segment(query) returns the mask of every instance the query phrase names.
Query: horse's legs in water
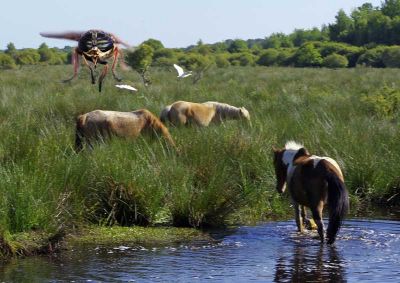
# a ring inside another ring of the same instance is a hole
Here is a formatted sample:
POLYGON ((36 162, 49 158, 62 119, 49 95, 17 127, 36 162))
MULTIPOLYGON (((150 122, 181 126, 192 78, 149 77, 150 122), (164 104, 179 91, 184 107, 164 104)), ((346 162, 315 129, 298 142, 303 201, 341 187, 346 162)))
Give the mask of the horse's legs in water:
POLYGON ((305 206, 301 206, 301 214, 303 221, 303 223, 306 229, 311 230, 315 229, 315 224, 308 218, 307 217, 306 207, 305 206))
POLYGON ((322 220, 322 216, 323 204, 324 203, 320 202, 319 203, 316 207, 312 207, 311 209, 313 217, 318 229, 318 233, 322 243, 324 240, 324 232, 323 234, 324 226, 322 220))
POLYGON ((298 232, 303 232, 303 226, 302 213, 302 209, 299 208, 301 207, 298 203, 294 202, 293 201, 293 205, 295 209, 295 217, 298 230, 298 232))
POLYGON ((300 208, 301 208, 301 216, 303 219, 303 223, 306 228, 307 229, 311 230, 312 229, 312 225, 310 221, 311 220, 307 218, 307 213, 306 208, 303 204, 300 208))

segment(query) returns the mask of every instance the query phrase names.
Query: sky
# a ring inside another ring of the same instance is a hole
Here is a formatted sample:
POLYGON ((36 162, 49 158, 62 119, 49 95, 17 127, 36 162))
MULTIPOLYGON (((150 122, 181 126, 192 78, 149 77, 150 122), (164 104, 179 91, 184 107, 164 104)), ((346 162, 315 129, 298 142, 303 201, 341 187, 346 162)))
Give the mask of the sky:
POLYGON ((197 43, 200 38, 205 43, 213 43, 229 39, 245 39, 264 38, 276 32, 290 33, 295 29, 310 29, 334 22, 337 13, 341 8, 347 13, 367 2, 371 3, 375 6, 380 6, 383 0, 203 0, 127 0, 123 1, 111 0, 37 0, 33 1, 25 0, 8 0, 1 3, 0 20, 0 49, 5 49, 8 42, 13 42, 18 49, 31 47, 36 48, 44 42, 51 47, 75 46, 74 42, 66 40, 42 38, 39 32, 84 31, 91 29, 100 29, 113 33, 130 44, 137 45, 150 38, 158 39, 167 47, 185 47, 197 43))

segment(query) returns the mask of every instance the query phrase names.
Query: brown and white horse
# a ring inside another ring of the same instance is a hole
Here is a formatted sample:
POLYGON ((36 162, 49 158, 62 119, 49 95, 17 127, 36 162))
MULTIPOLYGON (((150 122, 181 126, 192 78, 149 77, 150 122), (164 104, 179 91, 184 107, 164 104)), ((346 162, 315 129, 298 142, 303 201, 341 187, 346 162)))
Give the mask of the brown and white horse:
POLYGON ((274 149, 274 163, 277 181, 277 192, 284 193, 287 184, 294 205, 296 222, 299 232, 303 232, 303 225, 310 222, 306 217, 305 207, 310 207, 313 218, 318 227, 318 231, 321 241, 324 242, 324 230, 322 216, 324 205, 327 204, 329 209, 329 222, 327 232, 328 245, 334 243, 337 233, 340 228, 343 219, 349 208, 349 199, 342 172, 336 161, 328 157, 322 157, 311 155, 302 145, 292 141, 288 141, 283 149, 274 149))

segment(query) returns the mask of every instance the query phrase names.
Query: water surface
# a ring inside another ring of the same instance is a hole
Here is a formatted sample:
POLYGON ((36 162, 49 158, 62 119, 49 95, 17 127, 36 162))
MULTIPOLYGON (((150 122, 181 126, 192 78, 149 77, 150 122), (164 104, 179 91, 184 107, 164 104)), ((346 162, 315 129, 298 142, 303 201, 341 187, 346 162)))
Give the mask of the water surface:
POLYGON ((294 221, 276 222, 267 223, 256 226, 244 226, 224 231, 212 232, 215 242, 196 242, 185 244, 157 247, 144 247, 132 245, 108 247, 98 246, 87 246, 53 256, 34 257, 16 260, 0 268, 0 282, 204 282, 311 282, 400 282, 400 222, 396 221, 370 220, 354 220, 346 220, 342 229, 339 233, 336 244, 332 246, 320 245, 316 232, 297 233, 294 221))

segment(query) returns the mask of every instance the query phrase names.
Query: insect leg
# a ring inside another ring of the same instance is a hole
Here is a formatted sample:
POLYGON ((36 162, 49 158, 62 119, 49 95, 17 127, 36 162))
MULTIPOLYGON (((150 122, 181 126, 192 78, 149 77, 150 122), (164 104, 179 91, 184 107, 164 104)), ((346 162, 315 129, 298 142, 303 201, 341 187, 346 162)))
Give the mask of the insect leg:
POLYGON ((73 80, 77 76, 79 69, 79 55, 77 48, 75 48, 73 53, 72 56, 72 62, 74 66, 74 73, 72 77, 68 79, 62 81, 65 82, 63 83, 73 80))
POLYGON ((108 65, 105 65, 99 78, 99 92, 101 92, 102 87, 102 83, 104 79, 107 74, 108 70, 108 65))
POLYGON ((95 84, 95 80, 94 73, 92 66, 88 63, 85 57, 86 56, 82 56, 85 64, 87 65, 90 70, 91 78, 92 85, 93 84, 95 84))
POLYGON ((113 60, 112 69, 111 67, 112 71, 112 72, 114 79, 118 81, 118 82, 122 81, 122 79, 116 75, 115 70, 118 60, 118 55, 119 57, 120 52, 118 48, 119 47, 115 47, 113 57, 114 57, 113 60))

